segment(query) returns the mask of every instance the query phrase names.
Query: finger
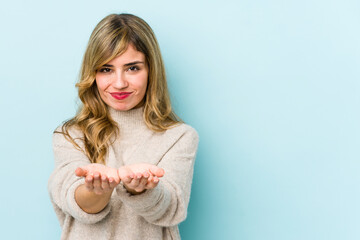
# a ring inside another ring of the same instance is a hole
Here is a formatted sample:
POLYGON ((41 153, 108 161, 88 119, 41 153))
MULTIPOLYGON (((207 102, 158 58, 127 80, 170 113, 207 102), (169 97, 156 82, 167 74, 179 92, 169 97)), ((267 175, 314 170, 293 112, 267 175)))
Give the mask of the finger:
POLYGON ((85 175, 89 172, 88 171, 80 167, 78 167, 75 171, 76 176, 81 177, 87 176, 85 175))
POLYGON ((94 188, 93 183, 93 176, 91 175, 87 175, 89 176, 86 176, 85 180, 85 184, 86 188, 90 191, 93 191, 94 188))
POLYGON ((142 176, 147 179, 149 178, 151 174, 147 171, 146 171, 142 173, 142 176))
POLYGON ((155 183, 159 182, 159 178, 156 176, 150 175, 150 178, 149 176, 147 184, 151 183, 155 183))
POLYGON ((114 178, 110 177, 109 180, 109 185, 111 189, 115 188, 119 183, 114 180, 114 178))
POLYGON ((97 194, 101 194, 102 189, 101 186, 101 176, 99 172, 95 172, 93 178, 94 178, 93 182, 94 188, 94 192, 97 194))
POLYGON ((159 183, 159 179, 157 177, 153 177, 151 181, 148 181, 147 186, 146 184, 145 189, 151 189, 155 188, 158 184, 159 183))
POLYGON ((157 184, 159 182, 159 178, 155 176, 152 181, 153 183, 157 184))
POLYGON ((128 184, 130 184, 133 179, 133 178, 129 176, 125 176, 127 177, 122 178, 123 183, 128 184))
POLYGON ((121 181, 126 184, 130 184, 130 183, 134 177, 134 175, 132 171, 125 167, 122 167, 118 169, 118 175, 121 181))
MULTIPOLYGON (((119 184, 121 180, 118 174, 114 177, 111 177, 117 185, 118 184, 119 184)), ((109 179, 110 180, 110 176, 109 179)))
POLYGON ((131 187, 130 188, 134 189, 138 187, 140 180, 142 176, 142 174, 140 173, 136 173, 134 178, 131 180, 130 184, 127 185, 131 187))
POLYGON ((153 177, 153 175, 150 175, 148 179, 148 183, 150 183, 152 181, 153 177))
POLYGON ((108 191, 110 190, 110 186, 109 181, 106 175, 102 175, 101 178, 101 187, 104 191, 108 191))
POLYGON ((150 173, 158 177, 160 177, 164 176, 165 171, 163 171, 165 170, 161 168, 154 165, 152 166, 151 166, 149 170, 150 170, 150 173))
POLYGON ((147 173, 144 174, 148 177, 143 176, 140 180, 138 187, 135 188, 135 191, 140 192, 144 190, 146 185, 147 185, 149 174, 147 173))
POLYGON ((146 190, 148 185, 149 187, 149 184, 152 184, 152 181, 154 177, 153 175, 150 175, 148 179, 147 178, 147 182, 145 186, 146 190))

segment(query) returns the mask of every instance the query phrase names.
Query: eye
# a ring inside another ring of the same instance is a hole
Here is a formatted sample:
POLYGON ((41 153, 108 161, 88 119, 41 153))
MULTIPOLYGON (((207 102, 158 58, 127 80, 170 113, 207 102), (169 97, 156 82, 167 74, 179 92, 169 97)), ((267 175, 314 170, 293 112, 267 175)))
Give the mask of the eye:
POLYGON ((112 70, 109 68, 104 67, 106 68, 102 68, 97 71, 104 73, 108 73, 112 70))
POLYGON ((128 70, 133 71, 137 71, 140 69, 136 66, 130 66, 128 69, 128 70))

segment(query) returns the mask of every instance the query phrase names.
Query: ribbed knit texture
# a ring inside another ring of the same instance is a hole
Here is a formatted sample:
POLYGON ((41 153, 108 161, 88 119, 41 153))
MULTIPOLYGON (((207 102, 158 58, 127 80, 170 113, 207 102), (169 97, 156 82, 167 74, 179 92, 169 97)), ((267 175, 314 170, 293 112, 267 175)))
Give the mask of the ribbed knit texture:
MULTIPOLYGON (((195 130, 186 124, 180 124, 164 132, 159 133, 149 130, 143 120, 143 107, 124 112, 117 111, 110 109, 111 116, 119 125, 119 135, 115 142, 110 146, 105 165, 116 168, 125 165, 139 163, 149 163, 157 165, 165 170, 165 174, 155 189, 147 190, 139 195, 130 195, 120 183, 114 191, 107 207, 98 214, 89 214, 83 211, 77 204, 74 197, 75 189, 84 182, 84 178, 76 177, 74 172, 77 167, 86 165, 90 163, 85 154, 76 148, 60 134, 53 134, 53 146, 55 162, 55 168, 49 180, 48 188, 52 202, 62 228, 61 239, 114 239, 118 240, 153 239, 180 239, 178 224, 186 218, 192 180, 194 163, 198 142, 198 136, 195 130)), ((74 138, 78 138, 77 143, 83 148, 82 133, 74 129, 69 132, 74 138)), ((60 126, 57 130, 61 130, 60 126)))

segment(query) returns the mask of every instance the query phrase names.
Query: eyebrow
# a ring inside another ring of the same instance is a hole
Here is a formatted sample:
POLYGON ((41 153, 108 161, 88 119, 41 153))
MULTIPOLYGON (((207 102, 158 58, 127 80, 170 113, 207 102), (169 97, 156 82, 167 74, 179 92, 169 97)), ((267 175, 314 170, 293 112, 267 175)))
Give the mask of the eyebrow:
MULTIPOLYGON (((133 62, 132 62, 124 64, 124 66, 129 66, 137 64, 144 64, 144 62, 140 61, 135 61, 133 62)), ((104 64, 103 67, 115 67, 112 65, 108 64, 104 64)))
POLYGON ((129 66, 137 64, 144 64, 144 62, 140 61, 136 61, 132 62, 129 63, 123 65, 125 66, 129 66))

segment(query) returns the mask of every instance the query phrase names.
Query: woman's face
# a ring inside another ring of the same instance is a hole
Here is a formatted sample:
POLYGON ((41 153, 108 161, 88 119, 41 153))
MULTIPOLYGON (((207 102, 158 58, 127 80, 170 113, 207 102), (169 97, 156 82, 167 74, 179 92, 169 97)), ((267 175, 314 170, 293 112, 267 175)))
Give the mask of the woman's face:
POLYGON ((125 111, 141 106, 144 102, 144 97, 146 92, 148 77, 148 68, 146 63, 145 56, 142 52, 137 51, 130 43, 128 47, 124 53, 105 64, 96 72, 96 82, 98 90, 102 99, 107 105, 116 110, 125 111))

